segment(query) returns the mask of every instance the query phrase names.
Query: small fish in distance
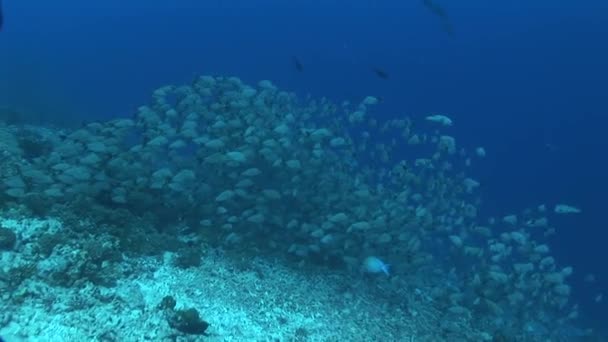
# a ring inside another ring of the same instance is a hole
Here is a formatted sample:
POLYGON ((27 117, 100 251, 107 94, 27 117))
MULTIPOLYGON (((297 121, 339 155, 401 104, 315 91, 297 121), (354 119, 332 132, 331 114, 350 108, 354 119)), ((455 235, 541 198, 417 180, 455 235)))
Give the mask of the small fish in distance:
POLYGON ((440 18, 443 28, 447 34, 451 36, 454 34, 450 19, 446 12, 444 8, 439 5, 432 0, 422 0, 423 5, 430 11, 439 18, 440 18))
POLYGON ((387 79, 389 78, 389 74, 385 71, 381 69, 373 67, 372 70, 378 77, 383 79, 387 79))
POLYGON ((422 0, 424 6, 430 10, 430 11, 436 15, 441 18, 447 18, 447 14, 445 10, 441 6, 437 4, 432 0, 422 0))
POLYGON ((303 64, 302 64, 297 56, 293 56, 292 58, 295 69, 299 72, 302 72, 304 69, 303 64))
POLYGON ((0 31, 2 30, 3 26, 3 15, 2 0, 0 0, 0 31))

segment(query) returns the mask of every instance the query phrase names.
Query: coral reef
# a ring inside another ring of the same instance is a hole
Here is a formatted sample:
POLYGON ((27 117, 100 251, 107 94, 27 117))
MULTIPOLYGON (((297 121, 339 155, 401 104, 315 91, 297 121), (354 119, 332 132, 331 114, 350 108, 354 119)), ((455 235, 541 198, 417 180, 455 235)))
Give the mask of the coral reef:
MULTIPOLYGON (((190 85, 162 87, 154 91, 151 103, 138 109, 133 118, 90 123, 73 130, 10 126, 0 127, 0 138, 5 145, 0 170, 0 263, 0 286, 4 312, 17 312, 16 306, 46 307, 45 312, 64 315, 82 334, 68 333, 62 339, 90 337, 135 341, 138 335, 162 341, 178 334, 203 334, 236 341, 274 338, 278 340, 423 341, 485 341, 513 339, 535 341, 558 340, 566 334, 590 334, 576 327, 577 305, 571 302, 568 281, 572 268, 558 266, 542 236, 551 230, 551 213, 541 206, 497 219, 481 218, 479 183, 469 175, 471 166, 487 154, 481 146, 461 147, 450 133, 453 119, 439 114, 417 120, 408 118, 380 121, 369 114, 378 101, 370 95, 358 104, 335 104, 324 98, 302 101, 265 80, 252 87, 235 78, 202 76, 190 85), (127 315, 110 330, 107 325, 85 328, 71 313, 95 306, 107 316, 127 315), (155 331, 136 332, 150 327, 143 323, 129 331, 121 322, 136 320, 126 312, 137 312, 137 318, 159 323, 155 331), (391 266, 379 272, 362 269, 371 256, 391 266), (149 311, 181 285, 179 300, 164 300, 164 314, 149 311), (243 322, 256 327, 249 332, 243 322), (305 288, 317 284, 313 292, 305 288)), ((16 314, 0 323, 6 331, 28 336, 16 314)))

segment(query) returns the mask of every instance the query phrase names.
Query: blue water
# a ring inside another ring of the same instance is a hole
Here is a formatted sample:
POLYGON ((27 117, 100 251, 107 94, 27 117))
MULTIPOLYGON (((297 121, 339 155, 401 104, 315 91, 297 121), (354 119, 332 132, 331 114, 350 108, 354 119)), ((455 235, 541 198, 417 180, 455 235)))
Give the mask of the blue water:
POLYGON ((76 122, 131 115, 136 107, 147 102, 151 91, 160 85, 187 82, 198 74, 235 75, 249 83, 268 78, 282 88, 338 100, 357 100, 366 95, 377 95, 385 100, 377 111, 377 116, 424 116, 431 112, 448 113, 455 121, 454 134, 464 146, 483 145, 489 153, 484 163, 477 163, 473 170, 483 184, 484 216, 499 216, 544 203, 567 202, 583 209, 583 213, 554 220, 557 233, 549 242, 560 264, 574 266, 575 298, 583 304, 583 311, 599 324, 608 313, 607 301, 597 304, 591 299, 599 292, 608 293, 608 229, 605 216, 608 190, 608 93, 608 1, 526 1, 436 0, 446 11, 454 31, 450 36, 443 28, 440 19, 416 0, 352 1, 273 0, 211 1, 108 0, 101 2, 74 0, 5 0, 5 26, 0 36, 0 103, 28 111, 49 113, 46 121, 76 122), (588 272, 597 275, 597 282, 591 286, 581 281, 588 272), (370 70, 374 67, 387 71, 389 79, 380 79, 370 70), (296 55, 305 69, 298 73, 291 58, 296 55))

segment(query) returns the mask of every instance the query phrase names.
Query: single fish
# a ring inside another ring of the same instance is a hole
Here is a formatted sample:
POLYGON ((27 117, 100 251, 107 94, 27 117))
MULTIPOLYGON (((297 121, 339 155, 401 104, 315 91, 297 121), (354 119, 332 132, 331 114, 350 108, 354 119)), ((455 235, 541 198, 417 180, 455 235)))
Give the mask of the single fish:
POLYGON ((377 76, 382 79, 386 79, 385 80, 389 78, 389 74, 385 71, 379 68, 373 67, 372 66, 372 70, 376 75, 377 76))
POLYGON ((3 26, 3 15, 2 4, 2 0, 0 0, 0 31, 2 30, 3 26))
POLYGON ((292 58, 295 69, 299 72, 302 72, 304 69, 303 64, 302 64, 297 56, 293 56, 292 58))
POLYGON ((422 0, 424 6, 430 10, 432 12, 439 17, 443 18, 447 17, 447 13, 446 12, 441 6, 437 4, 432 0, 422 0))
POLYGON ((442 25, 447 34, 451 36, 454 34, 451 22, 444 8, 439 5, 432 0, 422 0, 423 5, 430 11, 435 15, 440 18, 442 25))
POLYGON ((387 276, 390 276, 389 268, 390 266, 377 257, 373 256, 368 256, 363 262, 362 268, 364 272, 374 274, 383 273, 387 276))

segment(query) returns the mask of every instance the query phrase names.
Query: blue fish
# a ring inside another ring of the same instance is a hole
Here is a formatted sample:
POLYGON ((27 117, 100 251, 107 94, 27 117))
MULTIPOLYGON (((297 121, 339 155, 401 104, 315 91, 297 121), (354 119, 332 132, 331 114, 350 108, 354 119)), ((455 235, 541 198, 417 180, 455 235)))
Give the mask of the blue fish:
POLYGON ((368 256, 363 262, 363 271, 367 273, 377 274, 379 273, 383 273, 387 276, 391 276, 389 270, 390 266, 377 257, 373 256, 368 256))

